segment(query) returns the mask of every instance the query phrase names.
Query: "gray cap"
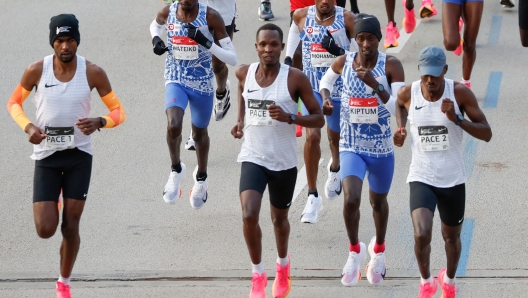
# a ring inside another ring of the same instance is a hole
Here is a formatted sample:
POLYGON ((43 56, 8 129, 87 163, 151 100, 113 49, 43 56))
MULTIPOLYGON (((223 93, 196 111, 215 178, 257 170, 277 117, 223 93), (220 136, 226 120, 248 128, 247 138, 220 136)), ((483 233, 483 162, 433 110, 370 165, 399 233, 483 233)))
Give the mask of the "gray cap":
POLYGON ((420 53, 419 58, 419 64, 418 62, 420 74, 422 76, 431 75, 429 76, 439 77, 441 74, 446 64, 446 56, 443 50, 436 46, 428 46, 423 49, 420 53))

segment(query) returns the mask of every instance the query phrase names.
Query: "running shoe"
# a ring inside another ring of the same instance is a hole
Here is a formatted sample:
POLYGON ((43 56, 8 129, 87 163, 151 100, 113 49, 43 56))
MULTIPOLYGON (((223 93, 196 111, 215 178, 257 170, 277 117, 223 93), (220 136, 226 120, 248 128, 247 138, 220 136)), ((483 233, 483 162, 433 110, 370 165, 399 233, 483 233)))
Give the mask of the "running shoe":
POLYGON ((501 4, 503 8, 511 8, 515 7, 515 3, 514 0, 500 0, 500 4, 501 4))
POLYGON ((56 284, 56 297, 59 298, 71 298, 70 287, 69 285, 66 285, 61 282, 57 281, 56 284))
POLYGON ((310 223, 314 224, 318 222, 319 218, 319 213, 323 210, 322 199, 321 197, 310 194, 307 201, 306 205, 302 213, 301 220, 301 222, 306 223, 310 223))
POLYGON ((429 282, 420 285, 420 289, 419 293, 418 298, 430 298, 434 297, 435 293, 436 293, 438 284, 435 278, 433 277, 434 284, 432 287, 431 284, 429 282))
POLYGON ((290 268, 291 260, 290 255, 288 255, 289 263, 284 267, 277 263, 276 264, 276 275, 275 280, 272 287, 272 296, 276 298, 285 298, 289 294, 292 285, 292 281, 290 275, 290 268))
POLYGON ((383 281, 386 273, 385 256, 385 252, 377 253, 374 252, 374 246, 376 242, 376 235, 371 240, 368 247, 368 251, 371 258, 366 268, 366 272, 367 278, 370 284, 378 284, 383 281))
POLYGON ((399 45, 397 41, 397 40, 400 36, 400 33, 398 29, 395 25, 394 22, 389 22, 385 30, 386 34, 384 42, 384 47, 387 48, 396 47, 399 45))
POLYGON ((360 242, 360 253, 353 252, 349 252, 349 255, 346 263, 343 269, 342 274, 341 283, 345 286, 355 286, 360 280, 362 275, 360 269, 360 263, 366 256, 366 248, 364 243, 360 242))
POLYGON ((268 1, 262 1, 259 6, 258 11, 259 19, 262 21, 269 21, 274 20, 274 16, 271 7, 271 3, 268 1))
POLYGON ((265 289, 267 285, 267 277, 266 273, 261 274, 255 273, 253 273, 253 276, 251 281, 252 285, 251 291, 249 297, 250 298, 266 298, 267 296, 265 290, 265 289))
POLYGON ((461 83, 467 87, 471 89, 471 82, 469 81, 462 80, 461 83))
POLYGON ((463 34, 462 30, 464 23, 461 17, 459 20, 459 33, 461 37, 459 46, 457 47, 453 53, 458 56, 459 56, 462 54, 463 50, 463 34))
POLYGON ((190 135, 188 139, 185 144, 185 148, 186 150, 195 151, 196 149, 195 145, 195 141, 193 139, 192 135, 192 131, 191 129, 190 135))
POLYGON ((438 282, 441 288, 442 292, 441 298, 456 298, 456 292, 458 291, 455 286, 456 285, 450 285, 444 282, 445 272, 446 274, 446 268, 444 268, 439 271, 438 276, 438 282))
POLYGON ((215 95, 214 116, 216 121, 218 121, 222 120, 227 113, 230 107, 230 82, 231 81, 227 80, 226 85, 226 92, 225 96, 221 99, 220 99, 216 96, 215 95))
POLYGON ((415 14, 414 9, 408 10, 405 5, 406 0, 403 0, 404 13, 404 17, 402 21, 402 26, 406 33, 412 33, 414 30, 416 26, 416 18, 415 14))
POLYGON ((63 199, 62 190, 61 188, 60 194, 58 200, 57 208, 58 206, 58 211, 60 214, 61 209, 62 211, 63 203, 63 199))
POLYGON ((207 179, 203 181, 197 181, 196 177, 198 170, 198 166, 196 166, 194 171, 193 172, 194 185, 192 189, 191 189, 189 193, 190 203, 193 209, 200 209, 206 203, 208 194, 207 191, 207 179))
POLYGON ((180 187, 180 184, 183 177, 186 169, 185 165, 181 162, 181 167, 182 169, 180 173, 173 171, 170 173, 169 178, 165 186, 163 193, 163 198, 166 203, 170 204, 174 204, 178 198, 182 197, 182 191, 180 187))
POLYGON ((325 195, 327 199, 332 200, 338 197, 340 194, 342 190, 341 180, 340 175, 340 169, 338 172, 334 172, 330 171, 330 169, 332 164, 332 160, 331 158, 327 166, 327 168, 328 178, 325 185, 325 195))
POLYGON ((437 14, 437 10, 434 5, 433 6, 432 0, 422 0, 422 5, 419 11, 420 17, 423 18, 428 18, 433 16, 437 14))

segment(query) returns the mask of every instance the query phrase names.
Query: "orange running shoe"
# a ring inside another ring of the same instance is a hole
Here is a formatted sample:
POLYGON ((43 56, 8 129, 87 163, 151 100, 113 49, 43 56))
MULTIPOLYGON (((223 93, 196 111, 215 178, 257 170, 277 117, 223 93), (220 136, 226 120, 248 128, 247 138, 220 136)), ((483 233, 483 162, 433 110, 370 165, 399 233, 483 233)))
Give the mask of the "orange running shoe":
POLYGON ((394 22, 389 22, 385 30, 386 34, 384 42, 384 46, 385 48, 398 47, 399 43, 398 45, 397 38, 401 37, 400 36, 400 33, 398 29, 395 25, 394 22))
POLYGON ((428 282, 425 284, 421 284, 419 293, 418 298, 432 298, 435 294, 437 290, 438 284, 435 278, 433 277, 434 284, 433 286, 428 282))
POLYGON ((272 287, 272 294, 274 298, 285 298, 289 294, 292 285, 292 281, 290 275, 290 271, 291 259, 289 254, 288 256, 289 263, 284 267, 277 263, 276 266, 276 275, 275 280, 272 287))
POLYGON ((71 298, 70 287, 69 285, 66 285, 61 282, 57 281, 56 284, 56 292, 57 298, 71 298))
POLYGON ((460 56, 463 52, 463 34, 462 30, 464 23, 461 17, 459 20, 459 33, 461 37, 460 41, 460 45, 457 47, 453 53, 458 56, 460 56))
POLYGON ((63 202, 62 189, 61 190, 58 200, 58 205, 57 203, 59 214, 60 212, 61 211, 63 206, 63 202))
POLYGON ((403 0, 404 13, 404 17, 402 21, 402 25, 404 30, 408 33, 412 33, 414 30, 416 26, 416 17, 414 12, 414 8, 410 10, 407 9, 405 5, 406 0, 403 0))
POLYGON ((456 298, 456 292, 458 291, 455 286, 455 284, 451 285, 448 284, 444 282, 445 272, 446 272, 446 268, 444 268, 439 271, 438 276, 438 282, 440 285, 442 292, 442 298, 456 298))
POLYGON ((433 16, 437 14, 437 10, 434 6, 432 2, 432 0, 422 0, 422 5, 419 12, 421 18, 428 18, 433 16))
POLYGON ((267 285, 267 276, 265 272, 263 274, 253 273, 253 277, 251 281, 252 285, 251 291, 249 297, 250 298, 267 298, 266 294, 265 289, 267 285))

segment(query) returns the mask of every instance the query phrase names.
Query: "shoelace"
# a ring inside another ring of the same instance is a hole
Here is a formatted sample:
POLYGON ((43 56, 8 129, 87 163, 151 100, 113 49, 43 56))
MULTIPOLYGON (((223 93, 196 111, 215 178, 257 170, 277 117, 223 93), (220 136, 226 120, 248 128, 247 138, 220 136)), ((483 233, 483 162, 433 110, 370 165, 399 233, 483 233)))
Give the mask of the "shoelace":
POLYGON ((344 270, 346 274, 352 274, 357 267, 356 262, 357 255, 355 252, 353 255, 349 255, 349 257, 345 266, 345 270, 344 270))
POLYGON ((376 254, 373 258, 373 262, 374 266, 373 271, 374 269, 374 273, 379 274, 381 274, 383 270, 384 264, 383 259, 381 254, 376 254))
POLYGON ((68 290, 69 287, 65 285, 59 285, 58 288, 59 293, 60 293, 62 298, 71 298, 71 294, 68 290))
POLYGON ((262 7, 262 11, 267 13, 271 13, 271 6, 270 2, 261 2, 262 7))
POLYGON ((262 275, 257 275, 255 274, 252 279, 251 281, 252 283, 252 292, 259 292, 263 290, 262 284, 263 286, 263 280, 264 276, 262 275))
POLYGON ((426 298, 430 297, 430 295, 433 289, 433 287, 428 281, 426 284, 420 285, 420 287, 419 298, 426 298))
POLYGON ((314 199, 310 198, 310 200, 309 204, 306 205, 302 213, 304 214, 311 213, 315 210, 314 201, 314 199))
POLYGON ((454 297, 456 296, 456 292, 458 292, 458 289, 454 286, 456 285, 450 285, 446 283, 444 283, 444 287, 442 287, 442 288, 445 293, 445 297, 454 297))
POLYGON ((329 188, 334 191, 337 191, 339 188, 339 182, 337 178, 337 173, 335 173, 331 172, 330 174, 331 180, 329 184, 329 188))
POLYGON ((388 35, 389 33, 395 31, 393 30, 397 30, 397 29, 393 24, 393 22, 389 22, 389 23, 386 28, 381 30, 383 32, 387 32, 388 35))
POLYGON ((278 266, 280 267, 277 273, 278 277, 279 275, 279 279, 278 281, 280 285, 287 285, 288 283, 288 278, 287 269, 286 267, 278 266))
POLYGON ((202 199, 202 197, 205 191, 206 191, 205 188, 203 181, 198 181, 197 183, 198 187, 197 188, 195 183, 195 188, 193 190, 193 194, 195 193, 199 196, 194 198, 196 199, 202 199))

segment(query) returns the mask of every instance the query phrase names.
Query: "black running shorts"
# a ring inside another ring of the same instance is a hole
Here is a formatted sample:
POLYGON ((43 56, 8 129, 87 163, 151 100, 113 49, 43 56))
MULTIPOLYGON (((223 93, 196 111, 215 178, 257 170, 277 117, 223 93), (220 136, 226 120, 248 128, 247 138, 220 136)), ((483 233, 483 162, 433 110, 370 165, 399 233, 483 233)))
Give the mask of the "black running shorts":
POLYGON ((53 201, 57 202, 62 188, 63 198, 82 200, 86 200, 90 181, 92 165, 92 155, 75 148, 55 152, 51 155, 41 160, 37 160, 35 164, 33 195, 33 202, 53 201))
POLYGON ((254 190, 262 194, 263 194, 268 184, 271 205, 279 209, 286 209, 290 207, 293 197, 297 175, 297 168, 295 167, 287 170, 279 171, 272 171, 262 166, 249 162, 242 162, 241 171, 239 193, 248 190, 254 190))
POLYGON ((225 26, 226 31, 229 37, 232 33, 237 31, 236 28, 235 19, 234 17, 231 23, 231 24, 225 26))
POLYGON ((518 12, 519 24, 520 29, 527 30, 528 30, 528 1, 526 0, 519 0, 518 12))
POLYGON ((426 208, 430 210, 434 213, 437 205, 441 220, 446 226, 457 226, 463 223, 465 210, 465 184, 461 184, 448 188, 439 188, 420 182, 410 182, 410 208, 411 214, 415 209, 422 208, 426 208))

